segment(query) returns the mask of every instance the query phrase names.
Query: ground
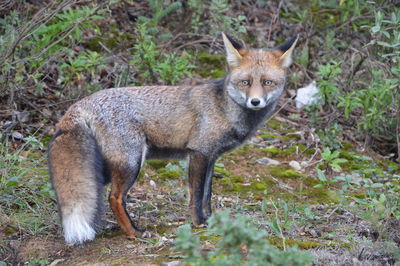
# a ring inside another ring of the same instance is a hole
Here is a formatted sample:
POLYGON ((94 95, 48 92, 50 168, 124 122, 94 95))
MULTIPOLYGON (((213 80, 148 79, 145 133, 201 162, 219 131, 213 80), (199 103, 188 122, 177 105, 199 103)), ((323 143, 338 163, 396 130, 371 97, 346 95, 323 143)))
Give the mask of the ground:
MULTIPOLYGON (((354 188, 346 196, 342 194, 344 184, 336 183, 318 186, 322 182, 317 177, 316 166, 323 161, 318 156, 313 143, 309 142, 311 132, 301 131, 295 123, 280 116, 275 116, 244 145, 224 155, 216 164, 212 203, 214 212, 223 209, 230 209, 232 213, 240 213, 250 216, 255 224, 267 230, 270 234, 268 241, 278 247, 296 245, 301 249, 310 251, 315 257, 314 264, 365 265, 386 265, 395 263, 400 243, 400 222, 392 217, 377 218, 369 217, 365 211, 357 210, 354 198, 349 198, 350 194, 361 199, 365 196, 365 189, 354 188), (283 231, 277 233, 272 230, 270 224, 273 220, 277 221, 283 231)), ((182 261, 182 254, 173 250, 173 242, 178 226, 191 222, 188 214, 185 163, 181 162, 152 160, 147 162, 138 181, 130 190, 127 201, 127 209, 133 219, 150 233, 149 237, 129 241, 120 230, 108 206, 105 207, 104 228, 92 242, 74 246, 64 244, 59 224, 35 234, 18 230, 18 226, 8 219, 0 228, 0 235, 3 239, 5 256, 2 260, 15 264, 46 265, 156 265, 176 261, 182 261)), ((195 234, 201 236, 201 244, 205 250, 212 250, 219 238, 203 236, 206 228, 194 228, 195 234)), ((347 154, 359 154, 356 145, 347 144, 347 154)), ((55 212, 52 218, 54 223, 58 222, 55 212)), ((345 167, 351 168, 350 160, 345 167)), ((369 159, 376 155, 369 154, 369 159)))

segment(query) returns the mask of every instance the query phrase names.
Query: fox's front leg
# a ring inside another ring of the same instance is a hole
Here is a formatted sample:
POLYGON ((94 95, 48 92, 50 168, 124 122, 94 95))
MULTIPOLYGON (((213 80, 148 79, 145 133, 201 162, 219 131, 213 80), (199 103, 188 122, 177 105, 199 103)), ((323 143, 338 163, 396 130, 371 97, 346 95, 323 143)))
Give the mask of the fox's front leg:
POLYGON ((189 186, 190 200, 189 207, 192 219, 194 225, 198 226, 204 224, 206 220, 203 211, 203 200, 206 180, 208 169, 210 162, 208 158, 203 154, 199 152, 191 152, 189 156, 189 186))
POLYGON ((213 161, 210 161, 207 167, 207 171, 206 176, 204 187, 203 203, 203 212, 205 217, 208 218, 212 213, 211 205, 212 185, 212 177, 214 172, 214 168, 215 160, 211 160, 213 161))

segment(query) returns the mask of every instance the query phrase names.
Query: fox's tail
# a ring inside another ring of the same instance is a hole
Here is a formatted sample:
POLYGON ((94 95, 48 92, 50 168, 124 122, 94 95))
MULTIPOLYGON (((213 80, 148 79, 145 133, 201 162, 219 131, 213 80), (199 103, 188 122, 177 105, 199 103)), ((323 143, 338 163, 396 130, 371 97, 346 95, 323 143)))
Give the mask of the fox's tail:
POLYGON ((56 193, 58 205, 59 213, 61 217, 65 240, 68 243, 81 243, 88 240, 93 240, 97 229, 101 220, 102 198, 102 189, 105 179, 104 162, 99 148, 94 137, 83 130, 78 129, 67 131, 60 131, 54 137, 49 148, 49 167, 51 180, 56 193))

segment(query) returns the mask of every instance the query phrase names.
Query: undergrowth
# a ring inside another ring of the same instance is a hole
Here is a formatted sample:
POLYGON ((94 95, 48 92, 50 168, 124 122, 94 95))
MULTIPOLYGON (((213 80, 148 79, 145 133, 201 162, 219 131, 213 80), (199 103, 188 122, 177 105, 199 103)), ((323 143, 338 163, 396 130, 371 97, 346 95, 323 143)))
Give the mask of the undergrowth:
POLYGON ((220 237, 214 250, 209 252, 204 256, 200 251, 202 250, 199 237, 192 234, 190 225, 185 225, 178 228, 177 236, 174 242, 176 250, 181 252, 185 255, 184 260, 191 265, 306 265, 310 264, 313 258, 308 252, 300 251, 295 247, 291 247, 281 250, 268 243, 266 231, 256 227, 251 221, 252 218, 237 214, 232 217, 229 211, 220 211, 208 219, 208 226, 206 234, 209 236, 216 236, 220 237))

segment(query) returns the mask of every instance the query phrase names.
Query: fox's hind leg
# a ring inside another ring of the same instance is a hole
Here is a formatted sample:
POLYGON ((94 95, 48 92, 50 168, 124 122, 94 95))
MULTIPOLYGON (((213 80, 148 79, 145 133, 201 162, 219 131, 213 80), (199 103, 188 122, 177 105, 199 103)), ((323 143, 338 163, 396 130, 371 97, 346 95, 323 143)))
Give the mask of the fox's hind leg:
POLYGON ((135 151, 139 151, 132 156, 122 153, 114 155, 108 165, 111 175, 112 184, 109 198, 110 206, 121 228, 130 240, 140 235, 143 231, 135 226, 135 225, 131 220, 126 210, 126 195, 130 188, 136 180, 145 156, 145 144, 140 147, 136 147, 135 151))

